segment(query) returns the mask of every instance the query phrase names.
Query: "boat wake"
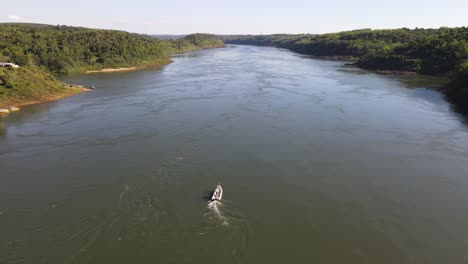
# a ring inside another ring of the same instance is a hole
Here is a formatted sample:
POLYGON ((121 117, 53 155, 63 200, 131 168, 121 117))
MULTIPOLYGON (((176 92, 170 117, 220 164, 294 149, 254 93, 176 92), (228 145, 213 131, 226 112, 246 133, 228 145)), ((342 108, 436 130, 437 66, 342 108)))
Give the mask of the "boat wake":
POLYGON ((200 238, 200 243, 204 245, 204 247, 216 248, 217 251, 224 256, 231 256, 235 263, 245 263, 245 254, 251 235, 252 237, 250 226, 245 216, 241 214, 239 208, 231 201, 224 199, 221 201, 210 201, 207 203, 205 215, 205 220, 198 231, 200 238))
MULTIPOLYGON (((217 219, 221 220, 223 225, 229 225, 229 223, 227 219, 222 213, 219 208, 220 206, 221 208, 223 204, 219 201, 215 200, 214 201, 210 201, 208 204, 208 207, 212 213, 217 219)), ((208 215, 209 213, 205 214, 208 215)))

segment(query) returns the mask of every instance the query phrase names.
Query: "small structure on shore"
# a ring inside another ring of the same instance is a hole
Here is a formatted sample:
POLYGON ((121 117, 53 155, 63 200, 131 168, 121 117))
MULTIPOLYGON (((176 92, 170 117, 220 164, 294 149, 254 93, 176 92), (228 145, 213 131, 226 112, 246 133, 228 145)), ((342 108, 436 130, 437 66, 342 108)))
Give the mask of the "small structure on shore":
POLYGON ((0 67, 16 68, 19 68, 19 65, 13 63, 5 62, 0 62, 0 67))

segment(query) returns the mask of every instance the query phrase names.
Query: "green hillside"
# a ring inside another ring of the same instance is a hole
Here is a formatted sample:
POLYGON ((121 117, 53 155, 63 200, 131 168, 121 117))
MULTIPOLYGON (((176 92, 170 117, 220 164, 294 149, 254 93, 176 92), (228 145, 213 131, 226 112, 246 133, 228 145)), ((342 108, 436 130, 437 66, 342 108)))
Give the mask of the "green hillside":
POLYGON ((37 67, 21 67, 18 69, 0 68, 0 108, 15 105, 29 103, 46 101, 52 97, 60 95, 72 94, 78 92, 78 91, 74 89, 66 88, 64 84, 56 79, 54 76, 37 67))

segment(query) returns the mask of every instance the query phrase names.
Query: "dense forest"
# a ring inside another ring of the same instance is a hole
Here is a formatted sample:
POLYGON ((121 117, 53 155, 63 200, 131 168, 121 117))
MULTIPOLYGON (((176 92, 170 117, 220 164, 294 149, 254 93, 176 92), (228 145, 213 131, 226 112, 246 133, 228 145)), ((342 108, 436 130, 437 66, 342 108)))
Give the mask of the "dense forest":
POLYGON ((169 58, 170 54, 203 48, 217 47, 223 45, 221 40, 211 35, 205 34, 193 34, 177 40, 160 40, 150 36, 119 31, 91 29, 65 26, 55 26, 31 24, 0 24, 0 61, 12 61, 17 64, 25 66, 33 65, 43 67, 56 74, 65 74, 94 69, 121 67, 145 63, 151 63, 157 60, 169 58))
POLYGON ((174 40, 161 40, 151 36, 112 30, 103 30, 64 26, 56 26, 33 24, 0 24, 0 62, 11 62, 21 65, 19 69, 0 68, 0 107, 24 101, 43 99, 65 91, 65 86, 56 80, 54 75, 77 73, 106 68, 114 68, 147 65, 160 65, 169 63, 171 54, 201 49, 219 47, 224 45, 220 38, 207 34, 193 34, 174 40))
POLYGON ((314 35, 307 34, 301 35, 254 35, 222 36, 224 42, 232 44, 243 44, 280 47, 308 55, 333 57, 337 56, 355 60, 355 65, 365 69, 415 72, 425 74, 447 74, 453 76, 453 81, 447 86, 446 90, 451 100, 457 103, 461 110, 468 108, 468 27, 459 28, 417 29, 374 30, 366 29, 328 34, 314 35))

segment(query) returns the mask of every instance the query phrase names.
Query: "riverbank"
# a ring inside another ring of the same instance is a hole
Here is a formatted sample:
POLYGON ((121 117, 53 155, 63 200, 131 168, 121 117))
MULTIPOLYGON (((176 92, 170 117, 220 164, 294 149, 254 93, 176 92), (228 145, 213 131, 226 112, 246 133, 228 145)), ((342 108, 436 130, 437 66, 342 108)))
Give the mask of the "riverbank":
POLYGON ((71 86, 66 84, 67 88, 63 91, 56 94, 45 96, 41 98, 32 100, 25 100, 27 101, 19 100, 0 100, 0 114, 6 114, 20 110, 20 107, 36 104, 49 102, 58 100, 73 96, 79 94, 86 92, 92 91, 94 89, 75 85, 71 86))
POLYGON ((89 70, 85 72, 86 74, 101 73, 110 73, 121 72, 136 71, 146 69, 163 67, 173 62, 171 61, 173 60, 166 58, 168 59, 163 59, 154 61, 152 62, 139 64, 137 65, 125 67, 109 68, 98 69, 94 70, 89 70))

